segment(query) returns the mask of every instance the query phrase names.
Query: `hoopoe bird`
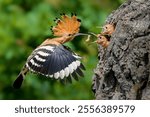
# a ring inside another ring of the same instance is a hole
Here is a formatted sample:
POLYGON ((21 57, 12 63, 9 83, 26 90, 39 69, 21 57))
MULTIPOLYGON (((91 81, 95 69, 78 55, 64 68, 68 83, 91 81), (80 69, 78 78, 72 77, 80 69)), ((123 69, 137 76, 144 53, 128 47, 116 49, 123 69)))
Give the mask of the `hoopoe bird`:
POLYGON ((100 34, 96 34, 92 32, 89 33, 92 34, 87 36, 89 37, 87 38, 86 42, 89 42, 91 37, 91 35, 92 35, 96 37, 98 39, 95 41, 91 43, 96 43, 101 45, 102 47, 107 48, 110 42, 111 35, 112 35, 115 30, 115 28, 113 24, 106 24, 106 25, 102 27, 102 32, 100 34))
POLYGON ((49 39, 50 38, 47 39, 31 53, 22 69, 17 78, 14 82, 13 85, 14 88, 20 88, 24 79, 25 79, 26 74, 30 71, 34 73, 40 74, 44 76, 56 79, 65 80, 72 80, 72 78, 77 79, 78 79, 79 75, 83 77, 84 75, 82 70, 86 70, 85 69, 84 65, 80 62, 81 57, 72 51, 67 46, 63 45, 65 43, 72 40, 77 36, 82 35, 86 35, 88 34, 79 33, 81 22, 81 20, 77 18, 78 17, 74 14, 70 15, 72 16, 70 17, 64 14, 62 14, 61 17, 61 19, 56 19, 56 26, 53 26, 52 29, 54 36, 56 36, 55 38, 49 39))
POLYGON ((114 24, 107 24, 102 27, 102 31, 101 34, 106 35, 112 35, 115 30, 115 28, 114 24))
POLYGON ((115 28, 113 24, 107 24, 101 29, 103 29, 101 33, 97 35, 98 40, 97 38, 96 43, 100 44, 101 45, 105 48, 107 48, 110 42, 111 35, 112 35, 115 30, 115 28))
POLYGON ((110 42, 110 37, 109 36, 105 36, 101 34, 98 34, 97 36, 98 40, 97 38, 96 43, 101 45, 102 47, 107 48, 110 42))

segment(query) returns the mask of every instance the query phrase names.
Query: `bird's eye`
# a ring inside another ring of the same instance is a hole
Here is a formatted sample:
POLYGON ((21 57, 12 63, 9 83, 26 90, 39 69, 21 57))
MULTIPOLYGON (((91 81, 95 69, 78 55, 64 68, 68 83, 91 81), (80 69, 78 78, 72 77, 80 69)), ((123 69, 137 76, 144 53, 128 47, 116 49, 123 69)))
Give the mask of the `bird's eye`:
POLYGON ((99 40, 100 39, 103 37, 99 36, 99 40))
POLYGON ((71 34, 68 34, 68 36, 71 36, 71 34))

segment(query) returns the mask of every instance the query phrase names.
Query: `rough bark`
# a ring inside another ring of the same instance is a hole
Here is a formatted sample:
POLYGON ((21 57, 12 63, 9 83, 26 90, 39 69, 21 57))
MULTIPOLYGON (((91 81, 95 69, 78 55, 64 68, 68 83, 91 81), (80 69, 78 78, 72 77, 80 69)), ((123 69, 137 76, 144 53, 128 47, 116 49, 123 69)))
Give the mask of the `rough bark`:
POLYGON ((129 0, 123 4, 107 18, 106 23, 112 23, 116 25, 115 30, 111 38, 110 43, 107 49, 103 49, 100 45, 98 46, 99 52, 98 59, 99 57, 99 62, 94 72, 92 88, 95 94, 96 99, 125 100, 146 99, 150 99, 150 0, 129 0))

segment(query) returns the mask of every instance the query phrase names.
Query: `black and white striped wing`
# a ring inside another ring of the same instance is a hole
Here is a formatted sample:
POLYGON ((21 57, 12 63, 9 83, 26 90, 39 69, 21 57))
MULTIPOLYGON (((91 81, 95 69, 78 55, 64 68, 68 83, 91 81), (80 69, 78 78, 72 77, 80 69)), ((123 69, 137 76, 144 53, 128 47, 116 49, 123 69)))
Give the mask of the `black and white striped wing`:
POLYGON ((29 57, 26 63, 26 66, 30 71, 44 75, 44 76, 53 78, 58 79, 63 79, 68 77, 70 80, 70 77, 72 77, 76 79, 78 79, 78 76, 83 76, 83 74, 82 70, 86 70, 85 69, 83 65, 79 60, 81 57, 76 54, 69 49, 65 46, 61 45, 60 46, 50 45, 44 45, 46 46, 41 46, 34 50, 30 56, 29 57))

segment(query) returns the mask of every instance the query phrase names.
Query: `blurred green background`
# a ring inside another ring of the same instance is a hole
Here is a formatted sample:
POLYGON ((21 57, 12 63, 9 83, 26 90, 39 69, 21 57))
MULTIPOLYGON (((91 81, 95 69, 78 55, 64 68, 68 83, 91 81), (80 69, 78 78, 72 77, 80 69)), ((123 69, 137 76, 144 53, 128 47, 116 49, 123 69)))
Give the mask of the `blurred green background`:
POLYGON ((20 90, 14 90, 12 87, 12 83, 16 78, 27 58, 34 48, 36 48, 43 41, 48 37, 53 37, 49 27, 55 24, 53 20, 57 17, 60 17, 59 13, 65 13, 69 15, 72 13, 70 12, 76 13, 78 17, 82 20, 81 28, 80 32, 90 32, 99 33, 100 29, 96 27, 103 25, 107 16, 121 4, 125 0, 0 0, 0 99, 66 99, 94 99, 94 96, 91 90, 91 86, 93 71, 96 66, 97 61, 97 44, 89 45, 85 42, 86 37, 79 37, 74 39, 73 41, 66 44, 67 45, 83 57, 83 64, 86 66, 85 77, 80 79, 78 82, 74 80, 72 84, 62 85, 60 82, 52 80, 49 78, 31 73, 27 74, 26 78, 20 90))

